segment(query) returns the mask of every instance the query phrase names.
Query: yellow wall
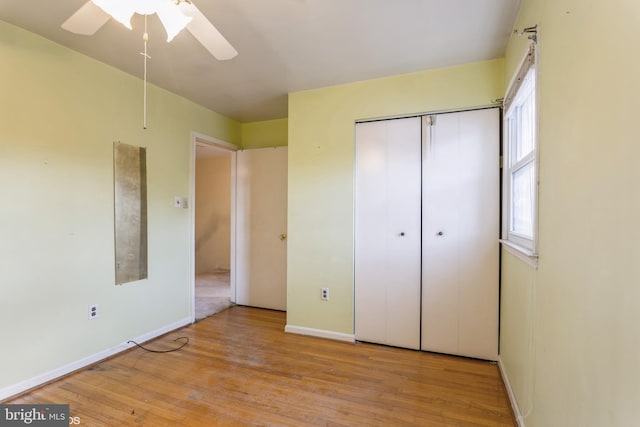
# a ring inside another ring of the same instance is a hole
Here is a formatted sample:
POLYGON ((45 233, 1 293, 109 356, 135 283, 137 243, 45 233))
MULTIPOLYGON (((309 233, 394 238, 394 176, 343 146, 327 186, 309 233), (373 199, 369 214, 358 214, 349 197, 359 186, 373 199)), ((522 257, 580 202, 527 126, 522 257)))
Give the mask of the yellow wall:
MULTIPOLYGON (((637 403, 640 396, 640 336, 638 332, 640 291, 640 217, 638 119, 640 88, 637 26, 640 21, 640 1, 524 0, 517 26, 539 24, 539 89, 540 93, 539 146, 540 157, 539 268, 535 273, 517 265, 518 260, 507 260, 503 270, 503 303, 502 322, 512 329, 526 330, 530 320, 527 311, 521 313, 509 306, 533 303, 534 365, 518 360, 524 344, 506 339, 511 333, 503 328, 501 352, 510 378, 516 384, 530 382, 528 388, 515 387, 519 402, 526 402, 523 409, 527 426, 628 426, 637 424, 637 403)), ((507 82, 524 51, 524 43, 513 40, 506 51, 507 82)))
POLYGON ((356 120, 361 119, 465 108, 489 105, 504 92, 503 60, 494 60, 461 66, 422 72, 309 91, 289 94, 289 174, 287 312, 287 324, 349 334, 353 333, 353 217, 354 130, 356 120), (330 287, 331 301, 323 302, 320 298, 321 287, 330 287))
POLYGON ((507 251, 503 249, 502 254, 500 340, 500 358, 507 375, 521 413, 525 414, 531 409, 533 402, 534 345, 533 313, 534 307, 534 297, 533 293, 536 274, 536 270, 528 264, 507 251))
POLYGON ((241 124, 241 140, 243 148, 261 148, 281 146, 287 146, 288 142, 288 121, 285 117, 284 119, 279 119, 264 121, 244 123, 241 124))
POLYGON ((0 201, 0 321, 3 344, 0 353, 0 391, 4 388, 121 344, 126 341, 190 317, 189 260, 189 210, 173 208, 173 197, 189 195, 190 131, 196 131, 235 143, 240 142, 240 124, 154 86, 149 86, 148 103, 149 107, 148 130, 142 130, 141 80, 0 21, 0 201), (114 286, 113 141, 147 147, 149 280, 114 286), (88 304, 99 304, 99 319, 88 321, 88 304))

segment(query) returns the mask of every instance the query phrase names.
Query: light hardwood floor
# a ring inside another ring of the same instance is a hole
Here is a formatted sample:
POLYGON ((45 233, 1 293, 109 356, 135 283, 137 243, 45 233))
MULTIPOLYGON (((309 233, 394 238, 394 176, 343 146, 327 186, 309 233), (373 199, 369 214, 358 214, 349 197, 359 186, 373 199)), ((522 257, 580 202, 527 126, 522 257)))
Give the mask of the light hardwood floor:
POLYGON ((180 336, 189 336, 190 343, 180 351, 163 354, 150 353, 137 348, 33 391, 8 403, 69 403, 71 415, 80 418, 81 426, 119 426, 123 425, 178 426, 249 425, 294 426, 318 425, 333 426, 514 426, 513 418, 496 365, 481 361, 361 343, 353 344, 283 333, 286 313, 237 306, 145 344, 156 349, 166 349, 176 345, 172 340, 180 336))

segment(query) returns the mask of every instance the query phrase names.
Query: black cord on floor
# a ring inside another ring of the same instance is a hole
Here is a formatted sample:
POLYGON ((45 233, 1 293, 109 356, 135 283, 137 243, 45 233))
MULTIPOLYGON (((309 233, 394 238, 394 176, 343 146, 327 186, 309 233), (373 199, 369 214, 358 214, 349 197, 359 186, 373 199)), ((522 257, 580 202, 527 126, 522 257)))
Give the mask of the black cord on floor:
POLYGON ((181 349, 188 344, 189 340, 189 338, 185 336, 181 337, 179 337, 173 340, 174 342, 179 340, 181 339, 185 340, 183 344, 178 347, 174 349, 166 350, 155 350, 149 349, 143 346, 132 340, 127 341, 127 343, 132 343, 144 350, 149 352, 156 353, 167 353, 177 351, 181 349))

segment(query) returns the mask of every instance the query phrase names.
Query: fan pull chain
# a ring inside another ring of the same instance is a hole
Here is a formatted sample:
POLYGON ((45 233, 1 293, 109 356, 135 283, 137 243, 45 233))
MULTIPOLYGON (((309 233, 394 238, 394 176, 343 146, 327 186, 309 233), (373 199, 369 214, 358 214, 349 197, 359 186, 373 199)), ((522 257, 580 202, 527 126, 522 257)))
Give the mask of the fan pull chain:
POLYGON ((144 74, 143 97, 143 129, 147 130, 147 59, 150 59, 150 57, 147 53, 147 44, 148 40, 147 25, 147 15, 145 15, 145 31, 143 35, 144 47, 144 52, 140 54, 144 56, 144 74))

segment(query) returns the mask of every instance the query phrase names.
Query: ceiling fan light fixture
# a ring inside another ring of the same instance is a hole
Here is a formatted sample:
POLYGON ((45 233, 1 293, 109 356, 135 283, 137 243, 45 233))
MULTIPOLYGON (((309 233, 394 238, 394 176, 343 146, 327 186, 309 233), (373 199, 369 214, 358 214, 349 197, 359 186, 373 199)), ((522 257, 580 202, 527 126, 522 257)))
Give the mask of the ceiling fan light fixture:
POLYGON ((169 42, 180 32, 185 28, 192 18, 185 15, 180 9, 175 1, 169 0, 90 0, 97 6, 127 28, 131 30, 131 19, 134 13, 145 15, 157 14, 167 33, 167 42, 169 42))
POLYGON ((157 12, 158 7, 160 2, 166 2, 166 0, 128 0, 135 5, 135 12, 144 15, 150 15, 157 12))
POLYGON ((204 14, 189 0, 86 0, 85 4, 61 24, 62 28, 75 34, 89 36, 93 35, 112 18, 116 20, 131 30, 131 20, 134 14, 137 13, 145 16, 145 30, 142 40, 148 41, 146 16, 156 14, 161 21, 167 34, 168 43, 185 28, 212 56, 221 61, 236 58, 238 52, 204 14))

